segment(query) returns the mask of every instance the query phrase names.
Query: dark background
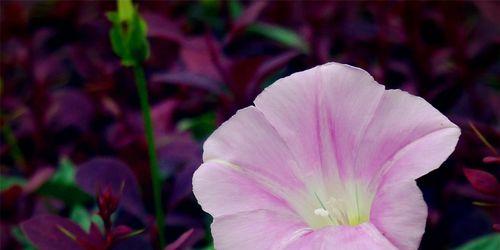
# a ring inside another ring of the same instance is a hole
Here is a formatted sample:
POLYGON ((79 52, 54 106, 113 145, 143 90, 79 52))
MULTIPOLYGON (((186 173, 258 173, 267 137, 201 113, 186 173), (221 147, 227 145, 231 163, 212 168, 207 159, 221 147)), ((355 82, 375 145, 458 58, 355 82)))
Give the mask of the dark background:
MULTIPOLYGON (((208 247, 211 241, 207 230, 211 219, 199 207, 191 192, 191 175, 200 163, 202 142, 215 128, 241 108, 250 105, 262 88, 283 76, 331 61, 346 63, 363 68, 388 88, 399 88, 424 98, 462 128, 462 135, 456 151, 441 168, 418 180, 429 208, 429 215, 421 249, 449 249, 491 232, 493 223, 498 223, 498 207, 488 211, 472 203, 490 199, 472 188, 462 172, 464 167, 486 170, 498 177, 498 165, 482 163, 483 157, 496 155, 495 150, 488 148, 471 128, 471 122, 495 148, 499 148, 500 86, 500 4, 493 1, 349 1, 282 1, 260 2, 203 0, 198 2, 180 1, 137 1, 140 12, 147 23, 151 55, 144 65, 149 89, 161 168, 165 177, 164 198, 167 216, 167 241, 171 242, 187 229, 194 228, 196 232, 190 245, 199 248, 208 247)), ((117 222, 136 228, 152 225, 153 206, 146 145, 143 132, 138 99, 131 70, 123 67, 111 49, 108 34, 111 25, 104 14, 117 8, 113 1, 8 1, 1 1, 1 65, 1 113, 0 170, 5 186, 1 190, 1 249, 18 249, 27 244, 17 227, 19 223, 39 214, 52 213, 81 222, 83 217, 73 216, 75 207, 65 198, 58 195, 32 179, 44 169, 60 169, 61 162, 70 161, 76 169, 100 157, 121 161, 134 173, 141 195, 136 205, 144 207, 144 220, 138 220, 126 212, 118 212, 117 222), (7 179, 30 183, 36 187, 20 194, 7 185, 7 179)), ((87 216, 95 210, 95 202, 85 202, 78 206, 87 216)))

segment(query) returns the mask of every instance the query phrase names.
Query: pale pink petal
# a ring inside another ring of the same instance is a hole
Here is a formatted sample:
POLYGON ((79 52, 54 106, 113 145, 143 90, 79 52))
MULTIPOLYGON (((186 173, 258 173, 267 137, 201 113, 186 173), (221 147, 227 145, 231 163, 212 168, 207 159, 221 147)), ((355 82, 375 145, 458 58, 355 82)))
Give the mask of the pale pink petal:
POLYGON ((459 128, 423 99, 398 90, 386 90, 365 71, 346 65, 330 63, 283 78, 266 89, 255 100, 255 106, 241 110, 212 134, 204 146, 204 163, 196 172, 193 181, 195 195, 204 209, 215 217, 212 230, 216 249, 417 249, 424 230, 427 211, 421 193, 413 180, 440 166, 455 148, 460 132, 459 128), (322 208, 322 214, 315 211, 322 208))
POLYGON ((394 245, 403 250, 418 249, 419 244, 425 228, 427 213, 427 207, 423 199, 422 194, 415 182, 416 181, 407 181, 383 185, 378 191, 372 204, 370 220, 394 245))
POLYGON ((384 87, 376 83, 368 73, 360 69, 346 65, 334 63, 330 63, 297 73, 285 78, 281 79, 263 91, 255 100, 256 107, 263 112, 266 117, 282 136, 302 167, 302 174, 303 178, 315 180, 314 175, 324 174, 330 176, 352 177, 356 148, 363 134, 362 133, 371 120, 378 103, 384 91, 384 87))
POLYGON ((327 250, 331 249, 340 250, 386 250, 397 249, 394 245, 390 243, 376 227, 369 223, 364 223, 357 226, 347 226, 329 227, 314 231, 301 236, 290 242, 282 249, 293 250, 327 250))
POLYGON ((382 181, 394 181, 415 179, 439 167, 455 148, 460 134, 459 128, 423 99, 399 90, 390 90, 385 92, 383 97, 365 134, 357 154, 358 160, 356 166, 360 170, 358 178, 373 179, 372 183, 376 184, 382 181))
POLYGON ((228 165, 232 165, 239 169, 247 175, 270 188, 274 194, 283 194, 293 190, 302 189, 303 185, 296 175, 294 171, 296 163, 287 146, 261 112, 254 107, 249 107, 240 110, 230 119, 220 126, 207 140, 204 145, 204 161, 215 161, 224 162, 228 165))
POLYGON ((438 167, 453 150, 458 139, 459 129, 443 115, 423 99, 398 90, 384 91, 383 86, 375 82, 368 73, 360 69, 342 64, 330 63, 307 70, 279 80, 255 99, 256 108, 260 109, 285 141, 302 168, 301 175, 303 179, 317 181, 313 175, 320 172, 327 177, 327 182, 338 176, 342 179, 362 179, 378 184, 384 176, 389 175, 388 179, 414 179, 438 167))
POLYGON ((215 249, 222 250, 231 250, 235 249, 242 250, 267 249, 279 249, 283 239, 295 235, 299 235, 307 231, 306 226, 300 219, 291 215, 263 210, 257 210, 255 211, 242 213, 214 218, 214 222, 211 226, 215 249))
POLYGON ((234 167, 215 162, 208 162, 201 165, 195 173, 193 177, 193 192, 204 211, 209 213, 215 217, 242 212, 260 209, 266 209, 283 212, 289 209, 286 203, 281 199, 271 194, 264 187, 248 177, 241 171, 234 167))

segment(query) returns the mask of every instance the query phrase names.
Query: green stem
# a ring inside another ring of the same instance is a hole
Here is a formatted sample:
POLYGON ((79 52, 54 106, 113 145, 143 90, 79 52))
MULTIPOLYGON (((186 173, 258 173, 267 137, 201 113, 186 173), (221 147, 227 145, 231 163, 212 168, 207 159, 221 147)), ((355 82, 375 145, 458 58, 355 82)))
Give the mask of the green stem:
POLYGON ((158 228, 159 238, 161 249, 165 246, 164 217, 161 198, 161 178, 156 152, 153 133, 153 127, 150 108, 148 100, 148 93, 146 84, 146 80, 143 68, 139 65, 135 65, 133 68, 140 101, 141 109, 144 122, 144 126, 148 147, 150 162, 150 166, 153 190, 156 216, 156 223, 158 228))
POLYGON ((25 161, 21 150, 17 142, 17 140, 14 134, 9 125, 9 124, 5 123, 2 129, 6 140, 10 148, 10 152, 13 159, 14 159, 15 163, 22 171, 26 173, 27 169, 26 168, 26 161, 25 161))

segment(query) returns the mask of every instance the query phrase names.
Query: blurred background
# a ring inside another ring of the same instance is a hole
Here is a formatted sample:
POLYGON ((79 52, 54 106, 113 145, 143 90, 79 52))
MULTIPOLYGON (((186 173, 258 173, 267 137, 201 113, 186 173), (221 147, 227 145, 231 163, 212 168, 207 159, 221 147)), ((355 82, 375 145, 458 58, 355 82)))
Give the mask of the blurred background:
MULTIPOLYGON (((399 88, 424 98, 462 128, 462 135, 457 149, 442 167, 417 181, 430 210, 421 249, 500 249, 498 234, 491 234, 500 228, 499 185, 496 179, 499 173, 500 63, 500 5, 498 1, 237 1, 203 0, 198 1, 134 1, 148 26, 147 37, 150 44, 150 56, 144 64, 155 132, 156 144, 163 183, 162 194, 166 217, 166 241, 175 249, 213 249, 209 228, 211 219, 198 205, 191 191, 191 175, 201 162, 202 143, 215 128, 241 108, 248 106, 262 89, 281 77, 331 61, 346 63, 365 69, 388 88, 399 88)), ((158 245, 147 146, 143 130, 139 100, 131 69, 123 67, 111 47, 108 34, 111 24, 105 14, 116 9, 115 1, 19 1, 5 0, 0 2, 0 66, 1 115, 0 166, 0 245, 2 249, 33 249, 33 242, 44 245, 44 232, 55 242, 62 232, 49 227, 50 221, 60 221, 73 237, 97 224, 102 228, 102 207, 119 200, 118 210, 112 216, 113 226, 139 235, 120 238, 112 247, 126 249, 157 249, 158 245), (20 223, 36 217, 34 229, 27 226, 21 230, 20 223), (97 183, 109 183, 110 188, 91 189, 97 183)))

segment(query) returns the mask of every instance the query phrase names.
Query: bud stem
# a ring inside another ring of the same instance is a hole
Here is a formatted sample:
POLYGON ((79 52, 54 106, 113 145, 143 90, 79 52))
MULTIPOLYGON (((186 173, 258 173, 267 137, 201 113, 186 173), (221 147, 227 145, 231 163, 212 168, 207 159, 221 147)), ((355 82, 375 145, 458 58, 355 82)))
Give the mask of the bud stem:
POLYGON ((161 250, 165 246, 164 215, 162 207, 161 194, 161 179, 159 167, 156 154, 153 132, 153 127, 150 108, 148 100, 148 94, 145 76, 143 68, 139 65, 134 65, 133 68, 136 83, 140 100, 140 104, 144 123, 144 128, 147 141, 150 163, 150 167, 154 199, 156 218, 156 222, 158 229, 158 237, 160 242, 161 250))

